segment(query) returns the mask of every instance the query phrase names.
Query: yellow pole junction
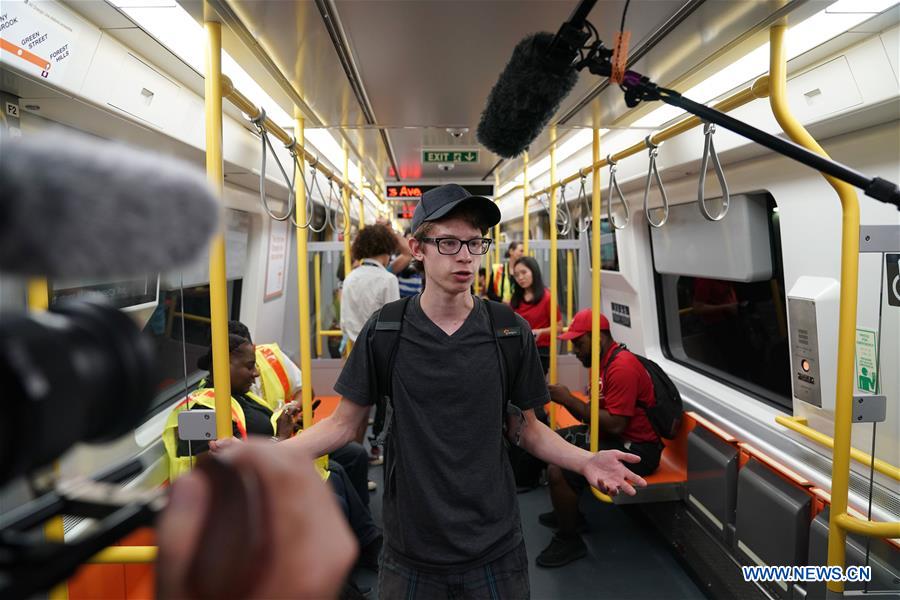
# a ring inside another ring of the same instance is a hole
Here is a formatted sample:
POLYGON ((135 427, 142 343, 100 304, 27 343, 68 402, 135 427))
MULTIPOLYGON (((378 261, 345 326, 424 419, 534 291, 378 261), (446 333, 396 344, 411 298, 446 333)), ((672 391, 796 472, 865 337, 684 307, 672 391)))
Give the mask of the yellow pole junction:
MULTIPOLYGON (((226 254, 223 223, 210 244, 210 306, 213 359, 212 363, 214 384, 217 439, 224 439, 232 436, 230 368, 228 336, 228 319, 226 265, 226 254)), ((207 179, 219 199, 223 200, 224 184, 222 141, 222 122, 221 23, 206 20, 205 24, 206 36, 205 114, 206 120, 206 161, 207 179)))
POLYGON ((529 156, 527 150, 523 155, 523 188, 524 192, 523 197, 523 249, 524 255, 529 255, 529 242, 530 238, 529 221, 529 213, 528 208, 529 198, 528 189, 529 191, 528 170, 529 156))
MULTIPOLYGON (((550 212, 549 216, 550 226, 550 330, 549 383, 554 384, 558 383, 558 348, 557 333, 558 326, 556 317, 558 310, 558 268, 557 245, 558 241, 557 218, 557 189, 553 188, 550 194, 550 212)), ((552 185, 556 180, 556 150, 557 132, 556 125, 552 125, 550 129, 550 179, 552 185)), ((551 403, 550 418, 551 429, 557 430, 557 408, 555 403, 551 403)))
MULTIPOLYGON (((296 239, 298 294, 300 355, 302 380, 302 403, 303 429, 311 427, 313 423, 312 396, 312 367, 311 358, 309 284, 308 247, 308 229, 295 226, 296 239)), ((295 219, 298 224, 307 222, 307 202, 305 185, 299 185, 296 192, 295 219)), ((305 146, 305 122, 303 116, 295 115, 295 137, 299 146, 305 146)), ((297 163, 295 177, 297 181, 303 181, 302 165, 297 163)), ((319 310, 316 314, 318 330, 319 318, 319 310)), ((318 303, 318 289, 316 289, 316 302, 318 303)), ((321 343, 317 334, 317 343, 321 343)), ((316 265, 318 275, 318 261, 316 265)), ((316 259, 320 258, 317 252, 316 259)), ((316 282, 318 288, 318 278, 316 282)))
MULTIPOLYGON (((599 162, 600 154, 600 137, 599 116, 595 111, 592 146, 593 171, 592 192, 592 236, 591 253, 592 279, 591 296, 592 300, 591 349, 591 360, 590 401, 591 406, 590 419, 590 452, 597 452, 599 447, 599 409, 600 381, 599 377, 600 351, 601 279, 600 271, 601 209, 600 170, 599 162)), ((592 486, 591 490, 595 497, 604 502, 612 503, 612 499, 592 486)))
MULTIPOLYGON (((849 481, 855 338, 858 290, 858 261, 860 212, 857 194, 853 186, 829 176, 824 177, 838 194, 842 208, 841 271, 840 300, 838 331, 837 376, 834 421, 831 496, 827 565, 845 567, 846 535, 848 530, 865 535, 900 537, 900 523, 872 523, 855 518, 847 514, 849 481)), ((784 35, 788 25, 783 21, 770 28, 770 103, 777 121, 789 138, 800 145, 827 157, 827 153, 794 117, 790 111, 786 93, 786 59, 784 51, 784 35)), ((831 592, 842 593, 844 586, 842 581, 829 581, 827 585, 831 592)))
MULTIPOLYGON (((30 278, 27 283, 27 300, 29 311, 34 312, 42 312, 49 309, 49 286, 46 278, 30 278)), ((43 527, 44 536, 47 541, 64 542, 64 524, 62 516, 56 516, 49 519, 43 527)), ((64 582, 52 588, 48 594, 49 600, 68 600, 68 584, 64 582)), ((54 462, 54 471, 58 471, 58 465, 54 462)))

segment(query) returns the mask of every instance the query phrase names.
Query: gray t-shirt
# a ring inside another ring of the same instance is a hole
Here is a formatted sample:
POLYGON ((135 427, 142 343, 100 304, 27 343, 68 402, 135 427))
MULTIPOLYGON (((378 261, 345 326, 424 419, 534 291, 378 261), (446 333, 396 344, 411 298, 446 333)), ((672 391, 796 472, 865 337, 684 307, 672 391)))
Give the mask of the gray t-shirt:
MULTIPOLYGON (((414 296, 407 307, 393 369, 393 422, 386 448, 384 503, 385 541, 399 559, 418 569, 442 572, 460 571, 486 564, 515 548, 522 540, 514 479, 502 440, 503 406, 500 360, 485 302, 476 297, 474 308, 460 328, 450 337, 425 315, 420 306, 419 296, 414 296)), ((334 388, 350 401, 364 405, 372 404, 367 332, 377 321, 377 313, 366 323, 334 388)), ((532 335, 522 336, 522 360, 510 399, 523 411, 549 402, 549 395, 532 335)), ((530 330, 525 320, 516 316, 524 333, 530 330)))

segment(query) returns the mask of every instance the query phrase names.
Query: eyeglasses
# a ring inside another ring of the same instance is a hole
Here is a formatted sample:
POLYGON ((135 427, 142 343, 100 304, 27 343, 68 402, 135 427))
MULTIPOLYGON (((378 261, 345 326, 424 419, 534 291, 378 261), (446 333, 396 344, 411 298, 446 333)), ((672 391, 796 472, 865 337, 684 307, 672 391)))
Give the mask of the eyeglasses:
POLYGON ((491 238, 474 238, 467 240, 462 240, 454 238, 438 238, 424 237, 421 241, 435 244, 439 253, 443 255, 457 255, 461 249, 463 244, 467 245, 468 250, 471 255, 483 255, 487 253, 493 241, 491 238))

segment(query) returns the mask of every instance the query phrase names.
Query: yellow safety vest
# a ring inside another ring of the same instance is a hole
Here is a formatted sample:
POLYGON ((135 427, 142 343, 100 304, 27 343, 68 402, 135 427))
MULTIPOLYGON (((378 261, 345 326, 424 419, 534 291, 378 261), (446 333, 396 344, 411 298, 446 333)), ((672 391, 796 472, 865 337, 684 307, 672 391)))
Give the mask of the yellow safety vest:
POLYGON ((256 364, 260 377, 262 396, 270 410, 276 411, 292 400, 292 387, 285 364, 286 358, 278 345, 274 344, 260 344, 255 346, 256 364))
MULTIPOLYGON (((170 483, 193 468, 192 457, 179 457, 177 452, 178 442, 177 431, 179 414, 196 406, 200 406, 211 409, 215 409, 215 394, 213 389, 197 389, 175 407, 167 419, 162 438, 168 460, 169 483, 170 483)), ((247 439, 245 415, 239 403, 232 396, 231 403, 232 420, 237 426, 241 439, 247 439)), ((316 468, 323 480, 328 479, 327 462, 328 458, 326 454, 315 461, 316 468)), ((248 393, 247 397, 268 409, 268 404, 256 394, 248 393)), ((272 425, 272 436, 276 431, 276 422, 282 411, 274 411, 270 421, 272 425)), ((193 460, 197 459, 196 455, 193 460)))
POLYGON ((511 273, 508 272, 508 263, 496 263, 492 265, 492 278, 490 283, 493 292, 495 296, 501 298, 502 301, 508 303, 511 301, 512 291, 512 283, 510 280, 511 273))

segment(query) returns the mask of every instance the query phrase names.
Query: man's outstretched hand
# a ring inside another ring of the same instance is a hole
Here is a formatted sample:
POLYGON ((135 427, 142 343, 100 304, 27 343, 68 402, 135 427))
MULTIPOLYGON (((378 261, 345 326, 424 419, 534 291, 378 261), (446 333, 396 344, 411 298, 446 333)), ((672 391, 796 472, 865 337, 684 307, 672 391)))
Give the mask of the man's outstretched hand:
POLYGON ((645 480, 628 469, 624 463, 640 463, 640 456, 615 450, 607 450, 594 453, 584 466, 582 474, 592 486, 613 497, 620 491, 631 496, 636 494, 635 487, 643 487, 647 485, 645 480))

